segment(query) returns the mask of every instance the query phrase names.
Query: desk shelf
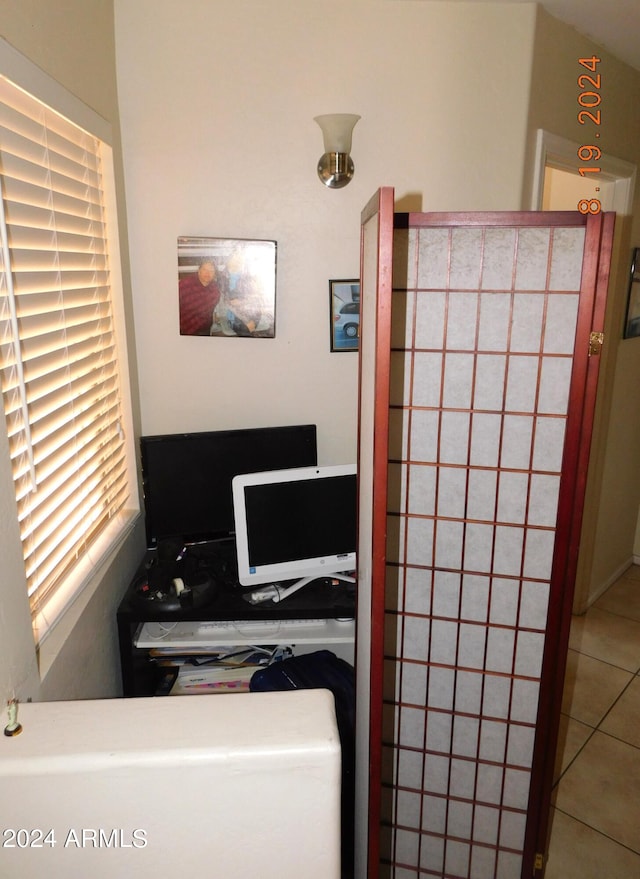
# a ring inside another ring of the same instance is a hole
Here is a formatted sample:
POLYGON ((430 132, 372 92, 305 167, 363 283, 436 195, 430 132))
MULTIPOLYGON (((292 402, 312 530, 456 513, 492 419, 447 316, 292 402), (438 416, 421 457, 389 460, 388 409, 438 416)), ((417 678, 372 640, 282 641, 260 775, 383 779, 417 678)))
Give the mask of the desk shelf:
POLYGON ((149 558, 143 561, 117 611, 117 622, 124 697, 152 696, 158 692, 159 678, 158 665, 150 658, 150 651, 163 646, 197 651, 201 647, 235 645, 244 646, 269 644, 292 647, 294 655, 327 648, 353 665, 354 660, 355 616, 354 589, 343 584, 336 586, 327 581, 316 581, 278 604, 253 605, 243 599, 241 589, 228 582, 220 581, 217 597, 206 607, 167 612, 136 600, 136 589, 149 566, 149 558), (223 633, 214 626, 221 621, 232 623, 234 628, 223 633), (269 622, 265 629, 257 629, 256 621, 269 622), (308 625, 309 620, 319 620, 318 625, 308 625), (291 625, 292 621, 304 621, 299 626, 291 625))

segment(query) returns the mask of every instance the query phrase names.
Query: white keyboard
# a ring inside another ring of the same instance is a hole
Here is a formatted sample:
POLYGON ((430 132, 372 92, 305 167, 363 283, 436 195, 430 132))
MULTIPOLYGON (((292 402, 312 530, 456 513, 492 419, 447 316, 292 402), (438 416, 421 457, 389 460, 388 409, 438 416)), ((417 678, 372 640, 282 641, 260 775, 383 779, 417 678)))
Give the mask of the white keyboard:
POLYGON ((263 632, 270 628, 281 630, 291 630, 309 627, 326 626, 328 619, 293 619, 277 620, 255 619, 257 620, 215 621, 210 621, 199 623, 198 630, 230 633, 240 630, 244 632, 250 631, 263 632))
POLYGON ((297 619, 275 620, 254 619, 250 620, 192 622, 148 622, 141 626, 135 639, 136 646, 140 648, 167 646, 173 647, 184 646, 207 646, 234 643, 238 640, 253 643, 273 643, 294 642, 300 638, 318 637, 321 641, 331 624, 336 625, 335 621, 326 619, 297 619))

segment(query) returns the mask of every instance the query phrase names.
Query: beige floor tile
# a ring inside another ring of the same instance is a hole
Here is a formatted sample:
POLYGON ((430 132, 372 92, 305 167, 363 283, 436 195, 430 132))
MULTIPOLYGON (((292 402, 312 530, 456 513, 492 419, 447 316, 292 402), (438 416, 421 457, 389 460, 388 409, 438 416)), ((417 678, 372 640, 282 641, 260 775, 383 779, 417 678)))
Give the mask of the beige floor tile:
POLYGON ((592 607, 585 615, 573 617, 569 644, 570 648, 636 673, 640 668, 640 621, 626 619, 614 614, 592 607))
POLYGON ((592 727, 573 719, 565 714, 561 714, 558 743, 554 773, 554 785, 585 744, 593 731, 592 727))
MULTIPOLYGON (((620 697, 600 726, 601 730, 640 749, 640 677, 636 676, 620 697)), ((638 759, 640 762, 640 750, 638 750, 638 759)))
POLYGON ((552 816, 552 827, 545 879, 634 879, 640 875, 640 855, 634 853, 567 815, 557 811, 552 816))
POLYGON ((640 755, 638 749, 596 730, 563 776, 557 788, 556 807, 623 845, 640 853, 640 755))
POLYGON ((612 585, 600 599, 594 603, 593 607, 611 612, 621 616, 640 621, 640 574, 636 577, 625 575, 612 585))
POLYGON ((562 712, 574 719, 593 727, 597 726, 633 677, 632 673, 587 655, 569 649, 563 695, 562 712))

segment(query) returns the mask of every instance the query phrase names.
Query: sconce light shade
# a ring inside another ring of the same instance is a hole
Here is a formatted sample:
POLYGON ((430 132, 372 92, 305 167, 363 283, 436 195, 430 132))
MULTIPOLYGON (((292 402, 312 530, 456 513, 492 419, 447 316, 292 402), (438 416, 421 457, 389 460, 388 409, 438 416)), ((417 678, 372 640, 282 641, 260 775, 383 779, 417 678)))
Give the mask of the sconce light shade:
POLYGON ((353 114, 326 114, 314 118, 322 130, 325 151, 318 163, 318 175, 320 179, 328 188, 340 188, 348 184, 354 174, 354 166, 350 156, 353 128, 361 116, 353 114))

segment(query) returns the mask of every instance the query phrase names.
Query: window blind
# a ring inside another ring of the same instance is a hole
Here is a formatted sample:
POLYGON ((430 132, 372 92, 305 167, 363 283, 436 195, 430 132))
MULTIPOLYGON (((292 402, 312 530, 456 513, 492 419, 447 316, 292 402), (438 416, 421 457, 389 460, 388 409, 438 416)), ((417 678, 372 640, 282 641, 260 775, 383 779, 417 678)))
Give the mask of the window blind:
POLYGON ((30 606, 34 616, 128 500, 126 457, 121 425, 121 404, 116 344, 111 299, 105 202, 101 170, 101 141, 52 110, 4 78, 0 79, 0 373, 30 606))

